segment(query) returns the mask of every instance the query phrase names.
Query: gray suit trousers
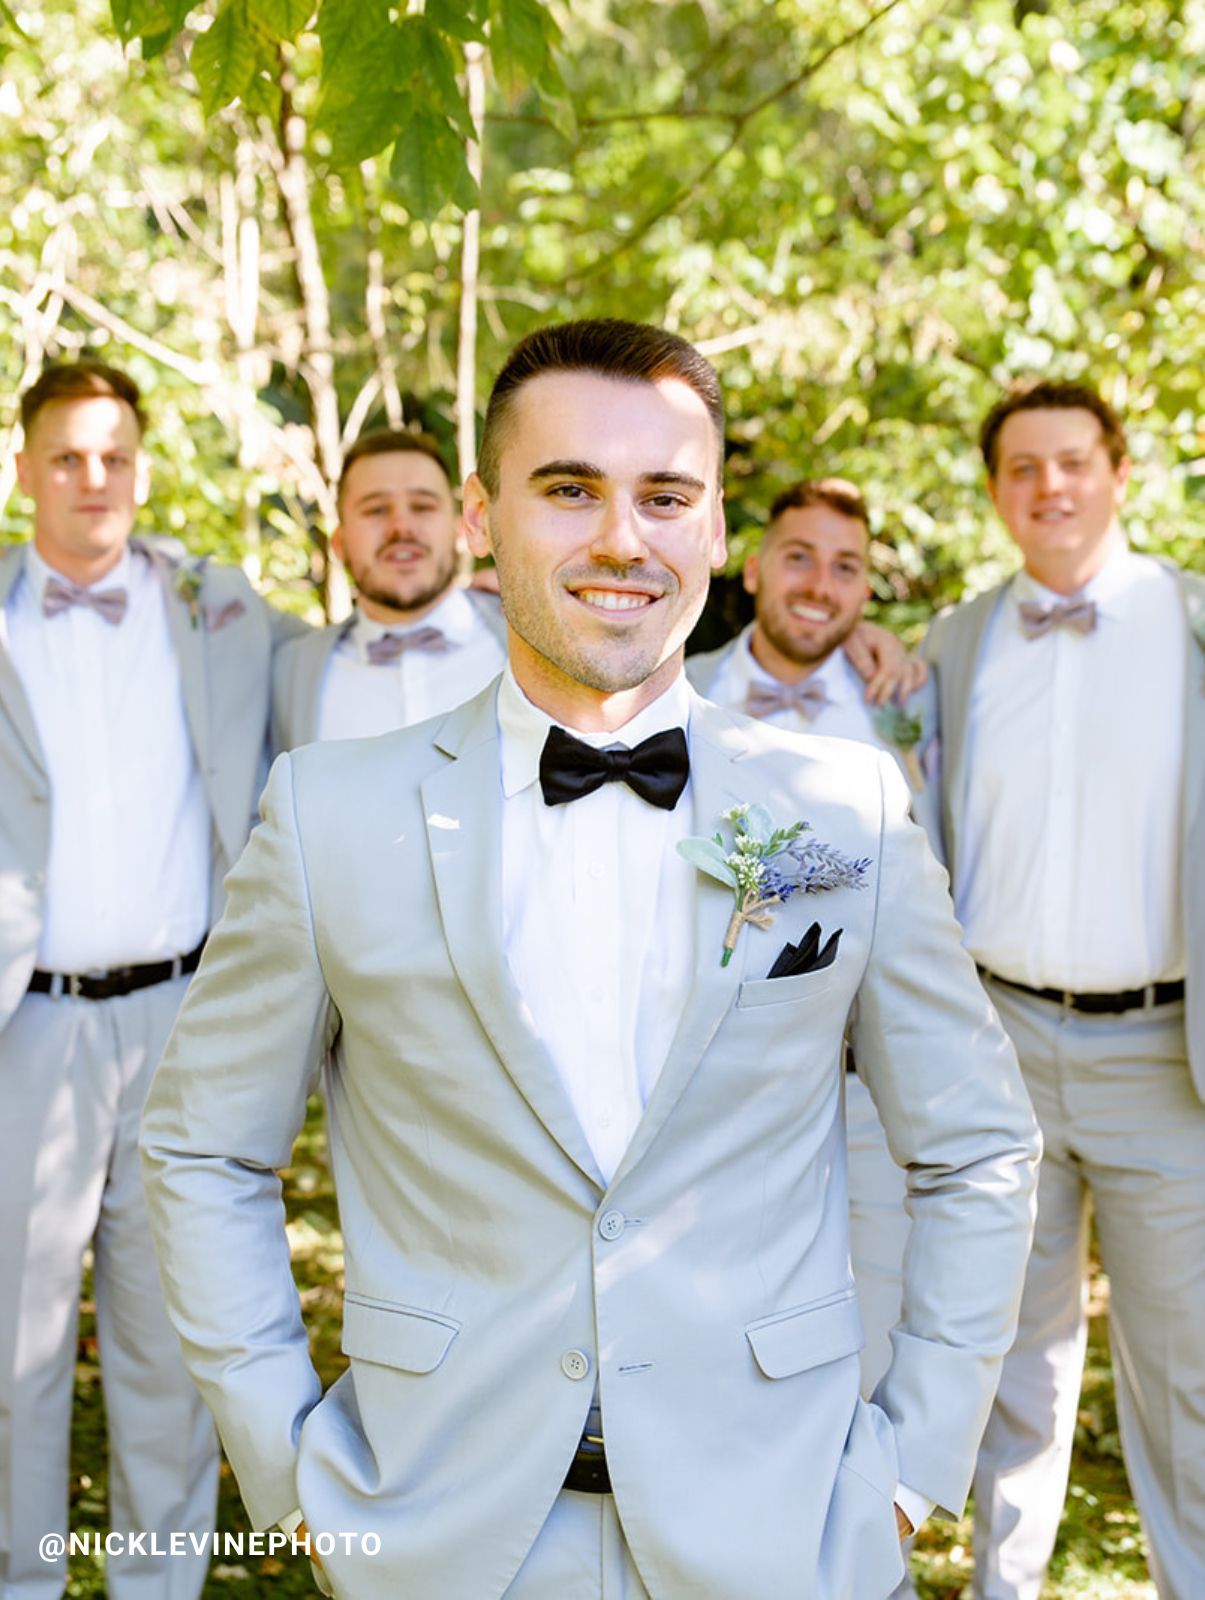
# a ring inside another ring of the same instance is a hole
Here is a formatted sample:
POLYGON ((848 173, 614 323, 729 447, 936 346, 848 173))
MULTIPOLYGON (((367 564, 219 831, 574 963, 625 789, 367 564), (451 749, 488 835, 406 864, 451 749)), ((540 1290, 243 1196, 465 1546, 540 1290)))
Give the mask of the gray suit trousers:
POLYGON ((1016 1336, 983 1441, 975 1482, 975 1600, 1037 1600, 1056 1536, 1066 1489, 1086 1340, 1086 1268, 1090 1214, 1095 1211, 1101 1258, 1110 1283, 1110 1336, 1123 1450, 1148 1542, 1151 1571, 1162 1600, 1201 1600, 1205 1588, 1205 1112, 1189 1076, 1182 1004, 1118 1016, 1082 1016, 989 981, 988 990, 1015 1044, 1046 1144, 1039 1175, 1037 1227, 1016 1336))
MULTIPOLYGON (((97 1333, 109 1431, 111 1528, 116 1532, 209 1534, 216 1512, 217 1450, 213 1424, 183 1364, 179 1342, 164 1310, 145 1211, 137 1149, 139 1121, 149 1084, 187 984, 183 978, 104 1003, 28 994, 0 1036, 0 1548, 0 1600, 58 1600, 67 1575, 66 1560, 42 1561, 37 1546, 43 1534, 67 1531, 69 1448, 82 1261, 89 1244, 93 1249, 97 1333)), ((145 1556, 122 1554, 106 1559, 107 1588, 112 1600, 194 1600, 204 1583, 207 1555, 145 1556)))

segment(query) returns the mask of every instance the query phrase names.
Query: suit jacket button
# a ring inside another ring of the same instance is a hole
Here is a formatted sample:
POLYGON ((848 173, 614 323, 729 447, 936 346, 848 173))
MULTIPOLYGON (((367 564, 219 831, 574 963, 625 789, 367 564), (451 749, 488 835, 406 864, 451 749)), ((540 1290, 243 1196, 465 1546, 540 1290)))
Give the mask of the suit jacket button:
POLYGON ((560 1364, 563 1372, 569 1379, 580 1380, 588 1375, 590 1368, 590 1362, 588 1357, 583 1351, 572 1349, 563 1354, 560 1364))
POLYGON ((625 1217, 618 1211, 612 1210, 605 1213, 598 1222, 598 1230, 602 1238, 609 1241, 617 1239, 625 1231, 626 1222, 625 1217))

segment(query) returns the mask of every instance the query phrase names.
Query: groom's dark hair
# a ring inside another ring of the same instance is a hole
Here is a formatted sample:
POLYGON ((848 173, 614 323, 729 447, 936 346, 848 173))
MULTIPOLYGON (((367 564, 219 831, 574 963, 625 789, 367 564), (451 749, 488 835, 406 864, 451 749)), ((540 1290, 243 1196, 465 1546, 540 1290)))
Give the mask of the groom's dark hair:
POLYGON ((708 361, 687 341, 663 328, 616 319, 587 319, 552 325, 529 334, 515 347, 502 368, 490 394, 483 428, 477 471, 490 497, 498 494, 501 457, 517 392, 522 386, 543 373, 583 371, 622 381, 653 383, 671 379, 685 383, 702 399, 714 426, 721 451, 724 433, 724 407, 718 376, 708 361))

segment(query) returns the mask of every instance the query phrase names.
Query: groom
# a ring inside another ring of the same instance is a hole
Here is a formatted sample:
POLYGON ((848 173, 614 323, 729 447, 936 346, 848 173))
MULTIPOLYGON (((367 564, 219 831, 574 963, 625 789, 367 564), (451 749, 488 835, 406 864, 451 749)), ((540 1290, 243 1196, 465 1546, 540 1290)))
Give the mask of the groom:
POLYGON ((720 480, 723 408, 715 373, 689 344, 661 330, 608 320, 548 327, 519 344, 495 385, 464 509, 476 553, 495 555, 509 630, 509 666, 499 681, 444 718, 371 741, 313 746, 279 760, 143 1122, 145 1169, 167 1300, 257 1527, 302 1513, 311 1532, 379 1536, 379 1556, 338 1537, 326 1573, 337 1597, 506 1600, 877 1600, 902 1576, 898 1535, 935 1505, 958 1514, 1012 1328, 1030 1234, 1035 1128, 1013 1054, 961 948, 944 887, 891 759, 852 743, 794 737, 721 711, 693 694, 682 677, 682 649, 724 551, 720 480), (854 1045, 898 1161, 909 1168, 913 1222, 902 1325, 875 1404, 858 1398, 861 1332, 848 1259, 840 1051, 852 1007, 854 1045), (286 1164, 328 1044, 327 1107, 346 1253, 342 1378, 321 1394, 290 1273, 277 1170, 286 1164), (676 846, 738 825, 721 814, 748 803, 810 829, 773 865, 810 885, 736 927, 733 890, 693 867, 676 846))

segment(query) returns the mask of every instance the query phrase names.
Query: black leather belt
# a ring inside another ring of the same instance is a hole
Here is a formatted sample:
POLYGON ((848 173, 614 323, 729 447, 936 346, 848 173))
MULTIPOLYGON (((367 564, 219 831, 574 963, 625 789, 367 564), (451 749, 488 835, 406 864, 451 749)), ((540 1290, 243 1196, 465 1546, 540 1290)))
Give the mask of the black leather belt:
POLYGON ((981 976, 994 982, 1034 997, 1053 1002, 1073 1011, 1086 1014, 1119 1014, 1134 1010, 1147 1010, 1181 1001, 1185 994, 1185 980, 1173 980, 1151 984, 1143 988, 1112 992, 1075 992, 1051 987, 1037 988, 1003 977, 979 965, 978 970, 981 976))
POLYGON ((591 1406, 585 1428, 563 1482, 563 1489, 594 1494, 611 1493, 611 1486, 601 1425, 601 1414, 598 1406, 591 1406))
POLYGON ((158 962, 114 968, 107 971, 78 974, 52 973, 38 969, 33 972, 28 988, 29 992, 48 994, 56 998, 63 996, 95 1001, 117 998, 193 972, 198 968, 205 940, 186 955, 158 962))

